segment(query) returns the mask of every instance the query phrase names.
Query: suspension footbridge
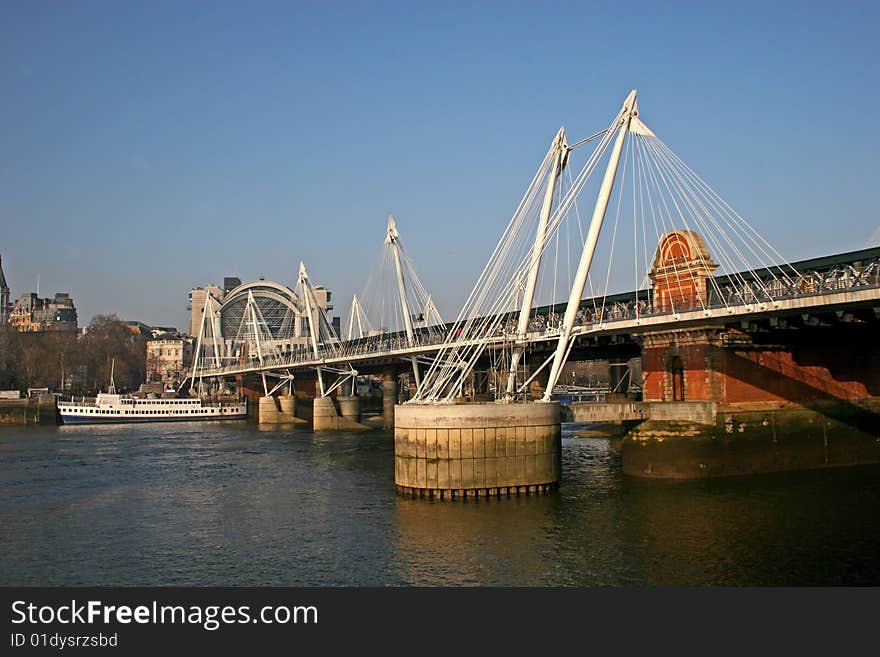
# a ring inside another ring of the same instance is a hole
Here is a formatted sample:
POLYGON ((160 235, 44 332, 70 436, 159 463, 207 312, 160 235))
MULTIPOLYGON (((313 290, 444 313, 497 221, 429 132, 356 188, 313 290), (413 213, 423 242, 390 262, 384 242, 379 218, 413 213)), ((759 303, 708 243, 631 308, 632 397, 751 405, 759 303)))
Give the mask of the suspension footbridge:
MULTIPOLYGON (((443 319, 404 246, 395 217, 389 217, 379 258, 363 291, 353 296, 345 331, 336 331, 318 302, 304 263, 299 266, 296 302, 288 309, 306 318, 296 330, 271 331, 263 311, 266 297, 249 293, 235 328, 221 329, 218 307, 206 305, 188 386, 259 376, 264 397, 312 380, 316 400, 333 399, 361 374, 407 375, 411 383, 411 398, 390 413, 397 433, 398 484, 406 490, 502 489, 521 479, 546 487, 558 481, 559 412, 552 399, 564 366, 571 357, 587 358, 603 344, 635 344, 643 359, 645 393, 656 402, 735 402, 727 353, 761 353, 770 342, 777 352, 791 351, 792 334, 823 326, 873 327, 880 313, 880 248, 791 263, 649 128, 641 117, 636 91, 632 91, 605 128, 572 143, 560 127, 454 321, 443 319), (429 478, 426 450, 410 449, 411 436, 439 445, 442 436, 493 432, 493 458, 499 458, 499 444, 525 428, 542 455, 529 470, 499 478, 497 462, 491 486, 484 470, 481 486, 444 483, 438 470, 429 478), (460 403, 481 373, 490 381, 482 406, 460 403)), ((854 395, 871 396, 873 383, 847 388, 854 395)), ((397 402, 393 381, 387 391, 397 402)))

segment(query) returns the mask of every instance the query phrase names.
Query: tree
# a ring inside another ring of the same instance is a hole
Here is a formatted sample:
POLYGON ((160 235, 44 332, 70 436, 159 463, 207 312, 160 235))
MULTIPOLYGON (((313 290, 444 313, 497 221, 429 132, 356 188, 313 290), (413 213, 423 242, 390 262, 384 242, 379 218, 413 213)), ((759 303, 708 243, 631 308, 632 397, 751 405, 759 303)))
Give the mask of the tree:
POLYGON ((28 332, 22 333, 9 329, 4 332, 0 330, 0 341, 5 340, 8 354, 5 365, 0 362, 0 368, 6 368, 5 380, 6 386, 11 384, 21 388, 41 387, 63 390, 70 374, 75 371, 81 359, 77 333, 70 331, 28 332))
POLYGON ((82 360, 82 354, 77 333, 70 331, 54 331, 44 334, 47 355, 51 361, 56 384, 59 391, 64 391, 69 385, 71 376, 82 360))
POLYGON ((7 325, 0 323, 0 389, 11 389, 17 385, 15 372, 17 348, 16 339, 17 333, 7 325))
POLYGON ((109 382, 112 367, 115 385, 123 390, 136 388, 144 380, 145 370, 145 348, 146 338, 139 333, 134 332, 114 314, 109 315, 98 315, 93 318, 86 332, 84 350, 86 360, 89 384, 94 391, 105 389, 109 382))

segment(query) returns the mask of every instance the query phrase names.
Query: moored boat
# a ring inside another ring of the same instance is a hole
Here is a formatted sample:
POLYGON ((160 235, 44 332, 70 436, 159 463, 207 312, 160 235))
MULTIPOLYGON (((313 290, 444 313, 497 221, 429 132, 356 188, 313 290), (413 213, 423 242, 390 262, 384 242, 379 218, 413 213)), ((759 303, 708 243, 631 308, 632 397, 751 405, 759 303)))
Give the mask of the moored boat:
POLYGON ((230 402, 210 402, 198 398, 182 399, 159 399, 139 398, 129 395, 106 393, 100 393, 94 402, 80 401, 58 401, 58 408, 63 424, 100 423, 124 423, 170 421, 188 421, 242 419, 247 417, 247 399, 230 402))
POLYGON ((107 393, 99 393, 94 401, 80 400, 58 401, 57 406, 63 424, 106 423, 121 423, 242 419, 247 418, 247 398, 231 401, 209 401, 198 398, 147 398, 126 394, 117 394, 113 380, 113 367, 111 367, 110 385, 107 393))

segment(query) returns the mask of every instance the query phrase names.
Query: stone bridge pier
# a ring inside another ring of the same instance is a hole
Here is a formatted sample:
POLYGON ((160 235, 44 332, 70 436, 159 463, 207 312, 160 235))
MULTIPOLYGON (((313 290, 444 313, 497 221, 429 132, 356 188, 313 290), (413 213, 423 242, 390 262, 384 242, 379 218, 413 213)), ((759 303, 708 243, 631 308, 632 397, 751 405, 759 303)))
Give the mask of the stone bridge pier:
POLYGON ((258 405, 258 423, 265 424, 281 423, 288 424, 300 424, 307 421, 296 416, 297 406, 297 400, 295 396, 290 394, 285 395, 271 396, 263 396, 259 398, 258 405))
POLYGON ((360 400, 357 396, 327 396, 323 397, 315 397, 313 404, 313 431, 335 430, 362 431, 372 428, 361 423, 360 400))
POLYGON ((739 327, 705 326, 643 334, 644 399, 650 410, 648 419, 633 429, 622 441, 621 454, 625 474, 655 478, 696 478, 875 463, 880 463, 880 347, 876 338, 880 320, 871 314, 839 323, 833 314, 823 317, 772 318, 761 325, 751 322, 739 327), (690 412, 697 407, 713 409, 711 415, 690 412), (667 408, 685 413, 662 413, 667 408))
POLYGON ((399 393, 398 386, 399 379, 397 374, 393 370, 387 369, 382 372, 382 391, 383 413, 383 429, 389 430, 393 429, 395 425, 395 408, 398 402, 398 397, 399 393))

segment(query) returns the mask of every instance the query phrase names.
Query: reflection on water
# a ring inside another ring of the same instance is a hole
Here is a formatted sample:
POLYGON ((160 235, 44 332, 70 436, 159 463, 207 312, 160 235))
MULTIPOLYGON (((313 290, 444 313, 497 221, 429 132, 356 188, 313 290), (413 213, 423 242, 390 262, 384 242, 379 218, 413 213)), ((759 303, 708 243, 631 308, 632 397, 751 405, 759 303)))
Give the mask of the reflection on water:
POLYGON ((848 469, 693 482, 643 481, 622 476, 617 453, 607 439, 583 439, 563 437, 563 483, 559 494, 493 500, 438 502, 396 496, 394 488, 391 434, 312 433, 297 427, 262 428, 243 422, 210 424, 2 428, 0 434, 0 552, 3 585, 420 585, 529 585, 574 586, 880 584, 880 568, 874 560, 880 545, 880 468, 848 469))

